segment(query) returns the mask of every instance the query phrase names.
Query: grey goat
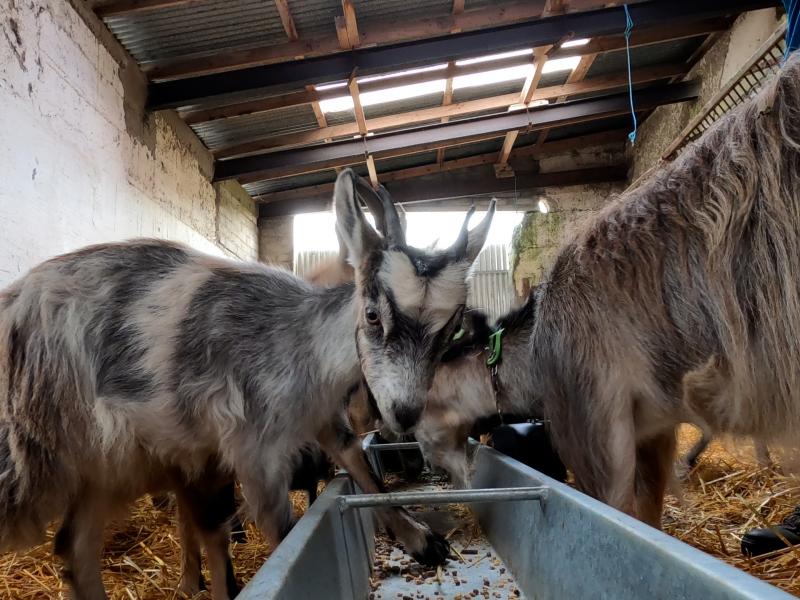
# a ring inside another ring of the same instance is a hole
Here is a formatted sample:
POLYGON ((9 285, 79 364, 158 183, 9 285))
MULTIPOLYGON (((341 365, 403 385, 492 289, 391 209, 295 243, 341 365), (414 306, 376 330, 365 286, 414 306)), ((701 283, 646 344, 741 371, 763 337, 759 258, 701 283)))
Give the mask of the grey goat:
MULTIPOLYGON (((338 176, 334 196, 337 226, 355 270, 355 285, 318 289, 280 269, 213 258, 176 244, 150 240, 94 246, 44 262, 0 294, 0 549, 25 546, 40 540, 49 521, 65 517, 56 540, 75 598, 105 599, 100 570, 103 528, 108 516, 145 492, 165 488, 178 490, 179 509, 195 526, 207 548, 215 598, 225 598, 227 529, 203 527, 204 504, 237 477, 257 526, 276 542, 293 526, 287 492, 292 456, 313 439, 337 438, 341 402, 364 375, 385 422, 399 432, 413 427, 422 411, 437 360, 461 319, 469 269, 485 240, 494 210, 471 232, 465 223, 454 246, 442 252, 424 252, 406 246, 396 212, 385 238, 368 224, 359 206, 356 176, 349 169, 338 176)), ((442 542, 425 528, 422 543, 408 550, 424 555, 442 542)))

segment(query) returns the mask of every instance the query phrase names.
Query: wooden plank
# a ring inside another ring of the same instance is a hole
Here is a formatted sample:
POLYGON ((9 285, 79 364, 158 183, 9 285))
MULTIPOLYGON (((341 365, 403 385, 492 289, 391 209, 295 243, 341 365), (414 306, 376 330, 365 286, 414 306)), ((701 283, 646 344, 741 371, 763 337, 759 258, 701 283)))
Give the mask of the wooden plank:
POLYGON ((335 25, 337 37, 338 48, 342 50, 347 50, 352 49, 347 29, 345 18, 342 16, 335 16, 335 25))
MULTIPOLYGON (((197 111, 185 111, 181 113, 187 123, 195 123, 223 118, 230 118, 314 102, 341 97, 347 93, 342 87, 314 92, 314 94, 302 92, 289 93, 252 101, 243 102, 197 111)), ((390 79, 376 80, 359 83, 359 91, 362 93, 384 89, 388 87, 425 83, 441 79, 443 74, 439 71, 425 72, 399 75, 390 79)), ((486 64, 480 63, 453 67, 450 73, 453 77, 480 73, 487 70, 486 64)), ((516 67, 526 63, 518 57, 512 57, 492 62, 492 68, 500 69, 516 67)))
POLYGON ((452 15, 456 15, 460 14, 464 12, 464 8, 465 2, 464 0, 453 0, 452 11, 452 15))
POLYGON ((283 27, 289 41, 297 41, 298 36, 295 25, 288 2, 288 0, 274 0, 277 10, 278 10, 283 27))
POLYGON ((521 92, 519 102, 525 104, 530 103, 541 79, 544 65, 547 60, 547 52, 550 47, 539 47, 534 50, 534 61, 535 65, 534 72, 531 78, 527 79, 521 92))
POLYGON ((371 154, 367 156, 366 164, 368 169, 369 178, 373 188, 377 189, 380 184, 377 173, 375 163, 374 157, 371 154))
MULTIPOLYGON (((316 101, 311 103, 312 109, 314 111, 315 117, 320 128, 324 128, 328 127, 327 121, 323 111, 322 111, 318 101, 316 101)), ((310 93, 314 93, 314 86, 307 86, 307 91, 310 93)))
POLYGON ((518 130, 506 132, 503 144, 497 159, 497 164, 505 164, 508 160, 519 132, 518 130))
MULTIPOLYGON (((526 188, 559 187, 605 181, 613 181, 624 180, 627 170, 627 165, 623 164, 605 166, 535 174, 527 177, 526 188)), ((253 198, 264 207, 275 203, 287 201, 303 201, 323 194, 327 194, 333 191, 334 183, 326 183, 265 194, 253 198)), ((399 181, 420 176, 416 173, 407 177, 403 173, 391 172, 380 174, 384 181, 399 181)), ((311 210, 323 210, 322 206, 311 210)), ((330 200, 326 198, 325 205, 329 204, 330 200)), ((290 211, 283 214, 291 214, 290 211)))
MULTIPOLYGON (((492 109, 505 109, 518 100, 518 92, 503 95, 407 112, 371 119, 369 125, 371 131, 393 128, 416 124, 445 117, 460 116, 492 109)), ((229 158, 279 148, 285 148, 319 142, 328 138, 335 139, 359 134, 359 128, 354 122, 322 129, 270 137, 246 143, 223 147, 213 152, 217 158, 229 158)), ((627 75, 615 75, 593 78, 577 83, 539 88, 533 95, 532 100, 559 98, 559 96, 611 90, 628 85, 627 75)), ((646 68, 633 72, 633 81, 638 84, 686 73, 684 64, 674 64, 646 68)))
MULTIPOLYGON (((597 56, 597 54, 589 54, 581 57, 581 59, 576 67, 570 74, 567 79, 567 84, 576 83, 583 81, 597 56)), ((546 139, 549 133, 550 129, 544 129, 539 134, 537 144, 541 145, 546 139)), ((560 103, 566 101, 568 96, 562 95, 557 98, 555 102, 560 103)))
POLYGON ((101 18, 120 16, 156 11, 171 8, 175 8, 200 2, 201 0, 119 0, 96 6, 94 9, 95 13, 101 18))
POLYGON ((356 12, 352 0, 342 0, 342 5, 349 43, 351 48, 355 48, 360 46, 361 42, 357 23, 356 12))
MULTIPOLYGON (((447 106, 452 103, 453 95, 453 79, 454 75, 457 71, 457 67, 454 61, 448 62, 447 72, 447 76, 444 93, 443 94, 442 106, 447 106)), ((443 163, 445 156, 445 148, 441 148, 437 150, 437 163, 441 165, 443 163)), ((447 122, 449 119, 448 115, 441 118, 441 122, 447 122)), ((455 3, 454 5, 454 11, 455 9, 455 3)))
POLYGON ((353 76, 348 84, 348 88, 354 105, 354 111, 359 135, 365 136, 368 132, 365 115, 361 103, 358 82, 353 76))
POLYGON ((567 6, 567 0, 547 0, 545 7, 542 14, 543 18, 566 12, 567 6))
MULTIPOLYGON (((624 142, 627 134, 626 130, 619 129, 549 142, 543 145, 533 144, 513 149, 510 160, 529 158, 537 159, 542 157, 563 154, 573 150, 624 142)), ((455 170, 481 165, 492 164, 496 158, 496 153, 492 152, 461 158, 444 161, 441 165, 434 163, 380 174, 381 181, 386 182, 402 178, 421 176, 437 172, 455 170)), ((242 183, 253 183, 257 181, 272 180, 295 176, 311 172, 317 172, 329 169, 339 170, 344 167, 359 164, 358 158, 345 161, 335 161, 310 171, 305 167, 295 167, 271 170, 264 172, 257 178, 248 179, 242 183)))
MULTIPOLYGON (((150 65, 146 64, 142 67, 152 81, 174 79, 220 72, 292 60, 298 57, 309 57, 338 52, 342 49, 338 37, 300 40, 288 43, 238 51, 230 51, 198 59, 178 59, 150 65)), ((399 28, 396 23, 375 25, 361 31, 362 45, 372 44, 381 45, 445 35, 455 29, 465 31, 503 25, 535 18, 540 14, 542 2, 522 2, 504 6, 465 12, 461 15, 413 21, 399 28), (447 28, 442 27, 443 19, 447 28)), ((682 24, 634 30, 631 41, 631 47, 653 44, 727 30, 731 20, 718 18, 682 24)), ((620 50, 625 48, 624 38, 620 35, 595 38, 585 46, 560 49, 551 54, 550 59, 554 58, 620 50)))
MULTIPOLYGON (((398 130, 367 138, 356 137, 329 144, 321 144, 216 162, 213 181, 250 178, 256 181, 260 174, 273 169, 305 165, 311 171, 331 161, 357 159, 363 161, 366 152, 374 154, 377 160, 388 157, 401 156, 431 151, 446 145, 465 144, 504 136, 507 131, 523 129, 533 131, 606 119, 630 112, 628 93, 622 92, 582 100, 563 105, 548 106, 532 112, 506 112, 447 123, 439 123, 425 127, 398 130)), ((637 93, 637 108, 640 112, 663 105, 691 101, 697 98, 700 86, 696 80, 648 88, 637 93)))

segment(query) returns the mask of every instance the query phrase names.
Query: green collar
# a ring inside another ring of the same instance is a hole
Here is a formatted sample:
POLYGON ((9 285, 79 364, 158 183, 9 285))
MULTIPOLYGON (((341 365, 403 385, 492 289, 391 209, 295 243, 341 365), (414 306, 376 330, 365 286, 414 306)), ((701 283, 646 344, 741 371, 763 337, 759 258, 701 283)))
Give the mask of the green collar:
POLYGON ((489 336, 489 347, 490 355, 487 359, 486 363, 488 367, 494 367, 501 361, 502 355, 502 336, 504 332, 504 328, 499 328, 489 336))

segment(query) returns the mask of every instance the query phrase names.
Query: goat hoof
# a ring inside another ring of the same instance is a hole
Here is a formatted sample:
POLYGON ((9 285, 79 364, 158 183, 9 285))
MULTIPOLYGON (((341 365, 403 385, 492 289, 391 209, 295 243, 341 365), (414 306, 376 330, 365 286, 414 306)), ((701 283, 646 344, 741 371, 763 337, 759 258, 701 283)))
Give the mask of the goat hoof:
POLYGON ((450 554, 450 544, 443 536, 435 532, 431 531, 426 534, 426 543, 423 551, 411 555, 419 563, 428 567, 435 567, 445 564, 450 554))

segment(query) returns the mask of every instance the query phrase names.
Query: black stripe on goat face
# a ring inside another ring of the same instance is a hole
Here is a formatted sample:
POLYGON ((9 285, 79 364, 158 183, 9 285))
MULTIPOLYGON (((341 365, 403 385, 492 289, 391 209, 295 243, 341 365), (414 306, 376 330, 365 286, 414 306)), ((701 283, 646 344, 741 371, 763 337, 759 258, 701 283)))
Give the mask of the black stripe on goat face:
POLYGON ((385 423, 395 432, 404 433, 415 426, 425 406, 428 391, 436 365, 460 322, 466 298, 467 262, 442 262, 433 270, 416 268, 422 256, 409 256, 403 248, 375 252, 361 265, 359 281, 360 310, 356 339, 363 372, 385 423))

